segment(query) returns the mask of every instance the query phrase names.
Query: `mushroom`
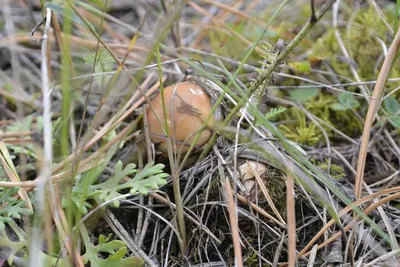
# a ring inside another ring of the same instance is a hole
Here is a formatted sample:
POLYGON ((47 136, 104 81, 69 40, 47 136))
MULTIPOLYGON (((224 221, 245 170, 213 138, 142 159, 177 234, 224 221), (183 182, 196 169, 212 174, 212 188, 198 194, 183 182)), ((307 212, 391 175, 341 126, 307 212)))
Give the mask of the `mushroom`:
POLYGON ((254 161, 247 161, 240 165, 239 168, 240 174, 243 181, 244 186, 248 192, 252 192, 254 188, 256 183, 255 178, 256 176, 253 170, 256 171, 259 176, 262 176, 266 171, 267 173, 267 166, 262 163, 261 163, 254 161))
POLYGON ((182 82, 164 88, 164 98, 166 114, 164 117, 164 112, 161 93, 156 96, 151 102, 146 111, 151 139, 153 143, 159 144, 159 150, 163 152, 167 152, 167 144, 166 131, 164 131, 166 116, 167 120, 168 133, 173 147, 175 141, 177 151, 186 152, 194 140, 198 132, 202 131, 200 136, 195 145, 197 147, 201 147, 210 139, 215 121, 214 116, 211 116, 205 128, 203 128, 206 118, 210 115, 212 107, 211 100, 206 90, 194 83, 190 82, 182 82))

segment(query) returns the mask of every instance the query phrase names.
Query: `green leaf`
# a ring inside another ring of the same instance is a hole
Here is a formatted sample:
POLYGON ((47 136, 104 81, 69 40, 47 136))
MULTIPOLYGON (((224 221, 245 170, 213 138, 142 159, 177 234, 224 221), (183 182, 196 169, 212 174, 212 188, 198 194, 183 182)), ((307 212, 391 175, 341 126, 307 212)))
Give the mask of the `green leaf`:
POLYGON ((244 32, 246 25, 246 24, 247 23, 243 22, 238 23, 230 22, 226 24, 228 25, 226 26, 228 26, 233 30, 238 33, 241 34, 244 32))
MULTIPOLYGON (((113 255, 106 260, 102 261, 101 266, 108 267, 108 266, 119 267, 140 267, 144 266, 144 260, 138 257, 129 257, 115 260, 113 255)), ((122 254, 123 250, 124 249, 120 249, 119 251, 116 252, 116 254, 120 252, 121 251, 122 254)))
POLYGON ((65 17, 69 18, 73 21, 79 24, 88 29, 90 28, 91 30, 95 31, 95 30, 92 24, 86 20, 85 21, 85 22, 79 17, 73 9, 69 8, 67 8, 59 4, 52 2, 48 2, 44 4, 45 7, 50 9, 56 13, 57 13, 65 17), (89 24, 89 28, 88 26, 89 24))
POLYGON ((111 236, 106 237, 103 235, 99 235, 99 243, 96 247, 92 243, 86 244, 86 252, 84 256, 83 256, 85 264, 90 261, 92 267, 93 266, 106 267, 110 266, 117 267, 139 267, 143 266, 144 262, 142 258, 136 257, 129 257, 123 258, 127 253, 127 249, 124 242, 120 240, 113 240, 109 242, 111 236), (107 253, 109 254, 108 258, 104 259, 98 256, 99 253, 107 253))
POLYGON ((29 209, 25 207, 27 203, 23 200, 19 199, 15 199, 14 196, 19 191, 19 187, 15 187, 13 188, 0 188, 0 206, 2 207, 0 210, 0 230, 4 230, 5 225, 12 222, 13 218, 20 219, 22 215, 30 215, 33 213, 29 209))
POLYGON ((332 109, 337 111, 341 111, 345 110, 358 108, 360 105, 359 101, 356 99, 355 99, 354 95, 348 92, 343 92, 339 94, 339 103, 332 104, 331 107, 332 109))
POLYGON ((67 198, 69 198, 79 211, 80 213, 84 215, 87 214, 88 210, 88 208, 92 208, 92 205, 84 199, 82 199, 83 193, 84 192, 75 192, 73 191, 70 196, 64 196, 62 199, 62 205, 65 209, 67 207, 69 203, 67 200, 67 198))
POLYGON ((0 232, 3 232, 5 228, 6 224, 5 226, 5 220, 4 219, 0 219, 0 232))
POLYGON ((312 88, 308 89, 295 89, 290 91, 290 97, 294 100, 296 100, 302 103, 311 100, 311 99, 319 94, 320 90, 319 88, 312 88))
MULTIPOLYGON (((111 71, 115 62, 114 58, 111 55, 106 49, 102 48, 101 48, 96 52, 98 53, 94 52, 88 55, 83 58, 85 60, 85 64, 91 66, 95 63, 95 71, 96 73, 105 72, 111 71)), ((111 131, 112 134, 115 134, 115 131, 111 131)), ((108 136, 109 139, 113 136, 108 136)))
POLYGON ((386 111, 391 115, 394 115, 398 113, 400 110, 400 105, 398 101, 394 97, 390 96, 386 98, 385 97, 384 102, 383 100, 386 111))
POLYGON ((269 120, 273 118, 286 111, 288 109, 285 107, 280 106, 278 107, 270 108, 266 114, 265 113, 265 117, 269 120))
MULTIPOLYGON (((29 132, 33 130, 38 132, 42 130, 41 129, 40 125, 32 128, 32 124, 33 116, 28 116, 23 119, 23 120, 13 123, 8 126, 7 127, 5 131, 7 133, 14 133, 29 132)), ((35 153, 35 148, 33 144, 7 144, 7 148, 12 152, 10 158, 14 159, 17 154, 24 154, 29 156, 35 158, 37 157, 35 153)), ((10 160, 6 157, 8 164, 10 164, 10 160)), ((38 119, 42 118, 39 115, 38 119)))
POLYGON ((293 68, 296 71, 294 72, 302 73, 306 73, 306 74, 310 72, 311 70, 311 66, 309 62, 307 61, 303 61, 305 62, 295 62, 289 63, 289 66, 293 68))
POLYGON ((389 117, 388 116, 389 121, 392 125, 398 129, 400 129, 400 115, 393 115, 389 117))
POLYGON ((109 242, 105 242, 101 244, 99 242, 99 245, 97 247, 98 252, 106 252, 112 254, 114 254, 116 251, 125 246, 125 244, 123 241, 119 240, 113 240, 109 242))
POLYGON ((138 181, 136 182, 132 181, 131 186, 131 191, 130 189, 131 194, 135 194, 138 192, 143 195, 147 195, 149 191, 147 190, 149 189, 153 189, 155 190, 164 185, 167 184, 165 178, 168 177, 168 174, 162 173, 161 174, 155 175, 148 178, 144 180, 138 181))
POLYGON ((110 238, 110 236, 107 237, 107 238, 102 234, 100 234, 99 239, 99 244, 103 244, 109 240, 110 238))
POLYGON ((400 0, 398 0, 396 1, 395 14, 395 25, 394 29, 398 29, 398 25, 400 17, 400 0))
POLYGON ((349 108, 356 108, 360 106, 360 104, 358 100, 356 99, 355 98, 353 94, 347 92, 343 92, 339 94, 339 99, 340 103, 349 108))
MULTIPOLYGON (((7 253, 5 257, 7 257, 8 266, 15 266, 17 265, 13 264, 14 257, 17 252, 20 252, 19 257, 23 257, 25 253, 22 249, 23 249, 27 242, 27 240, 23 237, 18 241, 16 241, 10 240, 6 233, 2 232, 0 236, 0 243, 2 247, 2 249, 7 249, 7 253)), ((10 223, 10 226, 14 225, 14 227, 19 227, 15 225, 15 223, 10 223)))
POLYGON ((88 2, 90 2, 99 6, 100 7, 104 7, 104 3, 100 0, 88 0, 88 2))
POLYGON ((162 173, 162 171, 165 166, 164 164, 157 164, 153 166, 153 163, 149 163, 144 167, 142 171, 137 174, 132 180, 134 181, 138 181, 146 177, 162 173))
MULTIPOLYGON (((124 189, 130 189, 131 194, 135 194, 138 192, 141 194, 147 194, 150 189, 157 189, 161 186, 167 183, 165 179, 169 175, 163 172, 164 165, 162 164, 153 165, 152 163, 146 165, 143 170, 137 173, 136 166, 135 164, 129 164, 123 169, 122 163, 120 160, 116 165, 114 171, 114 176, 109 179, 103 183, 91 186, 92 190, 98 192, 100 200, 108 201, 116 198, 122 196, 122 194, 118 192, 124 189), (136 173, 135 177, 131 179, 127 182, 121 184, 122 179, 136 173)), ((117 200, 113 202, 115 207, 119 207, 119 201, 117 200)))
POLYGON ((33 120, 33 116, 29 115, 31 116, 26 116, 23 120, 19 121, 17 121, 14 123, 8 126, 6 130, 7 133, 14 133, 27 132, 31 131, 32 122, 33 120))
POLYGON ((334 110, 339 111, 343 111, 348 109, 349 108, 340 103, 335 103, 331 105, 331 108, 334 110))

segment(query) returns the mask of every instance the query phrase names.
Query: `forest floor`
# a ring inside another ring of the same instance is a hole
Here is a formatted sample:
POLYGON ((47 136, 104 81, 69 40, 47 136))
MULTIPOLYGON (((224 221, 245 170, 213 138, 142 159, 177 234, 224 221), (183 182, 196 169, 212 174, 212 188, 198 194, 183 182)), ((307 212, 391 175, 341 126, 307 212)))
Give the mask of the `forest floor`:
POLYGON ((74 0, 57 1, 21 0, 16 1, 2 0, 0 12, 0 266, 386 266, 400 266, 400 202, 400 65, 397 59, 400 47, 400 1, 370 1, 184 0, 74 0))

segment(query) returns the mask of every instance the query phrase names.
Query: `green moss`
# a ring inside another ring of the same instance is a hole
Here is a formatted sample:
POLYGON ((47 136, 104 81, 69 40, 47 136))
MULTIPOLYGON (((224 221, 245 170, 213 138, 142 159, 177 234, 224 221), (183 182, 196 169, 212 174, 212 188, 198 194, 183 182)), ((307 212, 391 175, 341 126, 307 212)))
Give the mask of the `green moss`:
MULTIPOLYGON (((351 136, 358 136, 362 130, 362 122, 357 118, 352 110, 339 111, 332 109, 332 105, 338 102, 337 97, 326 92, 323 92, 314 97, 309 101, 304 104, 305 109, 326 123, 327 125, 321 123, 320 125, 324 130, 330 139, 335 139, 335 134, 331 127, 333 127, 338 129, 347 135, 351 136)), ((308 145, 323 144, 325 139, 321 130, 314 122, 308 121, 305 114, 301 110, 296 107, 291 107, 289 111, 279 116, 278 120, 289 121, 293 122, 278 126, 288 139, 303 145, 308 145)))
MULTIPOLYGON (((362 123, 355 115, 351 110, 339 111, 334 110, 331 108, 333 104, 337 102, 336 96, 327 93, 323 93, 315 97, 310 102, 306 103, 305 108, 313 114, 324 121, 326 123, 340 130, 349 136, 353 136, 359 134, 362 130, 362 123)), ((321 125, 327 133, 330 138, 332 133, 332 129, 324 125, 321 125)))
POLYGON ((322 138, 322 134, 315 124, 312 122, 307 122, 305 115, 299 112, 298 108, 290 108, 291 114, 296 120, 296 124, 291 126, 283 125, 279 125, 280 130, 282 131, 287 138, 297 143, 305 145, 314 145, 318 143, 322 138))
POLYGON ((305 108, 312 113, 318 117, 322 118, 330 115, 330 110, 329 106, 334 103, 336 102, 336 97, 332 95, 324 93, 322 93, 317 96, 311 99, 311 101, 310 101, 305 104, 305 108))
POLYGON ((326 159, 325 161, 321 162, 322 161, 317 162, 316 160, 310 160, 315 164, 317 164, 319 168, 326 172, 330 171, 330 175, 335 179, 340 179, 344 177, 345 176, 345 172, 343 168, 343 167, 340 166, 335 164, 330 163, 330 167, 328 170, 328 160, 326 159))
POLYGON ((376 79, 377 71, 379 71, 380 63, 376 67, 376 63, 383 54, 382 47, 378 41, 378 38, 388 44, 388 31, 387 27, 377 15, 376 10, 370 9, 360 11, 348 25, 348 26, 337 29, 342 39, 350 58, 344 58, 342 50, 341 50, 335 35, 335 29, 331 29, 318 39, 312 49, 312 55, 328 61, 335 73, 351 78, 353 77, 349 67, 353 66, 364 80, 371 80, 376 79))

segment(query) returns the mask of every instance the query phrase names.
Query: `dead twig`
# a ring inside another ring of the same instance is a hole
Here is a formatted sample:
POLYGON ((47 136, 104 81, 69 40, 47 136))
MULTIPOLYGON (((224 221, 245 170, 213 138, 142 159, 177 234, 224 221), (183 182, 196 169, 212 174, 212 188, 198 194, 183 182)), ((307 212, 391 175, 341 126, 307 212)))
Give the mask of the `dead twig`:
POLYGON ((372 98, 371 98, 364 126, 360 148, 357 166, 357 171, 355 181, 355 188, 354 190, 356 197, 360 197, 362 189, 362 185, 364 178, 364 174, 366 159, 368 151, 368 147, 372 125, 376 114, 379 108, 380 100, 382 96, 388 76, 394 62, 397 57, 396 55, 400 48, 400 27, 390 47, 386 58, 385 59, 378 77, 377 82, 374 88, 372 98))
POLYGON ((226 196, 228 204, 228 208, 229 218, 231 228, 232 238, 234 248, 235 260, 235 266, 242 267, 243 267, 243 263, 241 246, 240 242, 239 231, 238 223, 237 212, 232 190, 229 179, 223 175, 223 170, 222 165, 220 161, 218 161, 218 165, 221 178, 224 182, 224 184, 226 191, 226 196))

